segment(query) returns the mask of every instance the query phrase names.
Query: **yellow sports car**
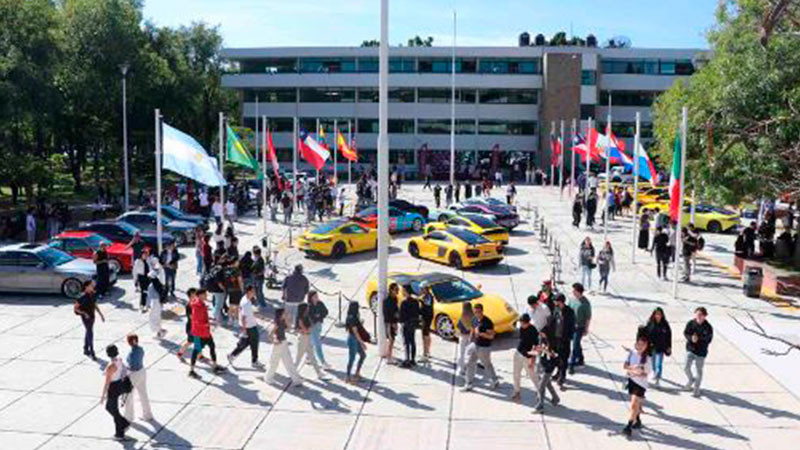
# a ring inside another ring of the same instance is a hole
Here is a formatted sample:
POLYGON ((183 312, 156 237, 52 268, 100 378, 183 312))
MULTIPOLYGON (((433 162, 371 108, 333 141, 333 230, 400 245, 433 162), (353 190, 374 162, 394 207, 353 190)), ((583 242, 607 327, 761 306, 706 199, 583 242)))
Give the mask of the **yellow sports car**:
POLYGON ((669 191, 667 188, 659 187, 655 188, 645 189, 638 192, 638 203, 643 205, 649 203, 655 202, 663 199, 665 195, 668 200, 669 196, 669 191))
POLYGON ((413 257, 427 259, 447 264, 460 269, 482 265, 491 265, 499 263, 503 258, 502 245, 491 241, 476 233, 465 229, 453 227, 444 229, 432 229, 421 236, 412 237, 408 245, 409 252, 413 257))
MULTIPOLYGON (((704 204, 699 204, 695 206, 695 214, 694 223, 696 228, 714 233, 726 232, 732 229, 736 229, 740 222, 740 216, 736 212, 704 204)), ((691 221, 691 207, 684 207, 682 218, 682 224, 687 226, 691 221)))
MULTIPOLYGON (((640 212, 648 212, 654 214, 660 212, 665 213, 669 212, 670 205, 670 201, 668 195, 665 199, 643 204, 640 207, 640 212)), ((684 207, 688 207, 692 203, 690 199, 684 198, 684 207)))
MULTIPOLYGON (((391 272, 388 276, 388 284, 397 283, 404 288, 400 290, 400 302, 404 301, 407 290, 417 293, 424 287, 430 287, 434 300, 434 319, 432 323, 432 329, 438 333, 440 337, 447 339, 454 339, 456 335, 456 324, 461 316, 463 302, 470 302, 473 307, 477 304, 482 304, 485 314, 494 324, 494 330, 498 333, 513 332, 519 315, 507 302, 497 295, 485 294, 465 280, 453 275, 435 272, 423 274, 391 272)), ((377 293, 377 280, 372 279, 367 283, 366 294, 366 301, 374 313, 380 305, 377 293)))
POLYGON ((509 241, 509 234, 508 229, 502 227, 490 219, 482 215, 467 213, 455 216, 443 222, 434 222, 427 225, 424 231, 427 233, 435 229, 440 229, 459 228, 468 230, 480 235, 491 241, 503 245, 507 245, 509 241))
POLYGON ((356 223, 346 220, 335 220, 321 225, 314 229, 306 232, 297 239, 298 248, 309 256, 330 256, 338 258, 348 254, 372 250, 377 247, 377 230, 366 228, 356 223))

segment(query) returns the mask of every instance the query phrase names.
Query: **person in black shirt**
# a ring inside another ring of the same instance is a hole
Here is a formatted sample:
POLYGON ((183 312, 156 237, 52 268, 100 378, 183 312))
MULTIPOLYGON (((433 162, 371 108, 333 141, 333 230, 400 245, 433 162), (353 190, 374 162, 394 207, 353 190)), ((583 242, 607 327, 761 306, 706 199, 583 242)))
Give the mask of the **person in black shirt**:
POLYGON ((466 382, 463 391, 471 391, 473 388, 473 381, 479 359, 484 367, 484 373, 490 380, 490 385, 493 389, 498 387, 499 383, 491 359, 491 344, 495 336, 494 325, 492 321, 483 312, 483 306, 480 304, 475 304, 473 309, 478 326, 472 330, 473 342, 467 347, 467 359, 466 382))
POLYGON ((748 227, 743 230, 745 252, 746 258, 750 258, 754 256, 755 252, 755 245, 757 233, 757 221, 752 221, 748 227))
POLYGON ((535 412, 543 412, 546 393, 546 391, 550 391, 552 406, 559 405, 560 399, 555 389, 552 384, 551 380, 553 372, 558 363, 559 355, 553 351, 546 336, 541 338, 539 346, 537 348, 539 369, 537 371, 539 374, 538 397, 537 403, 535 406, 535 412))
POLYGON ((252 280, 256 295, 257 305, 261 308, 266 308, 267 305, 265 299, 263 290, 265 275, 266 263, 262 255, 260 246, 253 246, 253 261, 251 271, 252 280))
POLYGON ((650 349, 655 385, 659 386, 663 371, 663 360, 665 355, 670 357, 671 353, 672 335, 671 328, 666 318, 662 308, 658 307, 652 312, 645 329, 648 336, 651 347, 650 349))
POLYGON ((387 347, 384 352, 388 364, 395 364, 392 358, 392 354, 394 342, 397 333, 398 313, 398 307, 399 285, 393 282, 389 287, 389 292, 382 305, 383 311, 383 320, 385 328, 387 347))
POLYGON ((533 361, 534 356, 532 353, 533 347, 539 343, 538 332, 531 322, 529 314, 525 313, 520 317, 519 342, 513 357, 513 390, 510 398, 515 401, 520 401, 521 377, 522 371, 524 368, 526 372, 536 388, 538 385, 533 368, 533 361))
POLYGON ((351 384, 358 382, 361 378, 360 372, 366 356, 366 344, 358 330, 362 327, 359 310, 359 304, 356 302, 349 302, 345 324, 348 335, 347 339, 348 353, 348 360, 346 376, 346 383, 351 384), (360 356, 356 368, 355 376, 351 376, 353 364, 355 363, 356 355, 360 356))
POLYGON ((97 280, 96 292, 98 297, 102 297, 107 291, 109 284, 109 261, 105 243, 101 242, 93 257, 96 268, 97 280))
POLYGON ((713 328, 707 320, 707 310, 703 307, 698 307, 695 311, 695 318, 688 322, 684 330, 684 335, 687 340, 686 345, 687 355, 684 369, 688 379, 686 390, 693 390, 693 394, 696 398, 700 396, 700 390, 703 374, 704 363, 708 353, 708 348, 713 338, 713 328), (691 366, 694 364, 696 368, 696 376, 692 375, 691 366))
POLYGON ((400 306, 399 317, 402 324, 402 329, 404 341, 405 354, 406 358, 402 364, 403 367, 411 367, 416 365, 415 356, 416 358, 416 342, 415 338, 416 330, 419 325, 420 315, 420 307, 419 300, 410 293, 410 288, 406 288, 406 297, 400 306))
POLYGON ((440 208, 441 200, 441 190, 442 190, 441 186, 437 183, 433 189, 433 193, 435 205, 437 209, 440 208))
POLYGON ((431 328, 434 312, 433 308, 434 298, 430 288, 426 286, 422 291, 420 315, 422 319, 423 354, 422 362, 428 362, 430 358, 431 340, 431 328))
POLYGON ((583 207, 582 202, 582 194, 579 193, 575 198, 572 208, 573 224, 574 228, 579 228, 580 224, 583 207))
POLYGON ((668 263, 670 259, 669 236, 660 225, 658 226, 650 250, 651 254, 655 249, 655 256, 657 264, 657 276, 664 279, 666 282, 667 278, 668 263))
POLYGON ((554 377, 561 390, 565 390, 564 385, 568 370, 568 362, 571 349, 571 341, 575 332, 576 318, 573 309, 567 305, 565 295, 559 292, 555 297, 555 307, 552 313, 549 328, 546 333, 557 356, 557 371, 554 377))
POLYGON ((85 329, 83 352, 87 356, 96 361, 96 357, 93 345, 93 329, 95 318, 95 312, 100 315, 101 320, 105 321, 104 316, 97 305, 95 295, 95 286, 94 282, 90 280, 83 283, 83 294, 76 300, 73 310, 75 314, 80 316, 85 329))

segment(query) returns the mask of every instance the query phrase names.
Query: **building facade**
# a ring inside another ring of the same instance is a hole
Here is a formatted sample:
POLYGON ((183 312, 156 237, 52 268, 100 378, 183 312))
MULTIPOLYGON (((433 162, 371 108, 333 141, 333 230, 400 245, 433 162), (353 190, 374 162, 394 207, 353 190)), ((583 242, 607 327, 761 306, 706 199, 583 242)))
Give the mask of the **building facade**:
MULTIPOLYGON (((651 107, 656 96, 678 80, 692 74, 706 55, 702 49, 662 49, 524 46, 520 47, 456 47, 455 52, 455 146, 460 168, 474 168, 477 163, 505 166, 531 164, 547 170, 550 163, 550 132, 554 122, 557 133, 563 119, 567 135, 572 122, 596 118, 598 131, 604 129, 611 101, 612 127, 617 136, 632 141, 636 111, 641 113, 644 143, 652 137, 651 107)), ((299 47, 295 48, 228 48, 222 52, 236 70, 222 78, 223 87, 240 91, 242 98, 241 123, 253 129, 256 116, 267 116, 281 164, 291 163, 293 119, 297 117, 301 129, 314 133, 317 119, 331 137, 335 120, 344 135, 350 131, 360 153, 360 163, 369 165, 375 163, 378 132, 378 47, 299 47)), ((410 174, 428 171, 439 173, 449 170, 451 111, 451 75, 452 47, 394 47, 390 49, 389 120, 390 162, 410 174)), ((346 166, 339 157, 339 170, 346 166)))

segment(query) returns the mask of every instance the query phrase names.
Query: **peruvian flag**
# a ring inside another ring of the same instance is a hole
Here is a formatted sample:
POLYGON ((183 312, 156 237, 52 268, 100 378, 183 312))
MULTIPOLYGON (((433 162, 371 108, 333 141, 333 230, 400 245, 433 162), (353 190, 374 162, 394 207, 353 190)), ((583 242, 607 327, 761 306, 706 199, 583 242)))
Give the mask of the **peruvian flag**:
POLYGON ((323 145, 316 141, 313 137, 303 130, 301 130, 299 139, 298 140, 298 148, 303 158, 317 170, 321 170, 325 164, 330 155, 330 153, 323 145))
POLYGON ((682 188, 681 170, 682 162, 682 153, 680 135, 679 132, 675 139, 673 160, 670 178, 669 188, 670 198, 670 218, 677 222, 679 213, 681 207, 680 202, 680 196, 682 188))
POLYGON ((268 131, 266 136, 267 142, 267 158, 271 163, 273 170, 275 176, 278 184, 278 189, 283 189, 281 185, 281 178, 279 174, 279 165, 277 160, 276 151, 273 142, 271 131, 268 131))

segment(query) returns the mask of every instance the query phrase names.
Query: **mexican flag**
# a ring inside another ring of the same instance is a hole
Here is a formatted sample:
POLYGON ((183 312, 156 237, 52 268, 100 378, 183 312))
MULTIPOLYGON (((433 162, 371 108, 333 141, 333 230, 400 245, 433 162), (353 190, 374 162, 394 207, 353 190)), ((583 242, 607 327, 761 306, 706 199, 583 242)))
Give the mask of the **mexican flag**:
POLYGON ((258 162, 251 156, 230 126, 227 126, 227 161, 257 171, 259 170, 258 162))
POLYGON ((673 221, 677 221, 679 213, 681 207, 680 203, 680 199, 682 187, 681 170, 683 153, 682 155, 680 132, 678 132, 675 139, 673 159, 669 185, 670 201, 670 217, 673 221))

